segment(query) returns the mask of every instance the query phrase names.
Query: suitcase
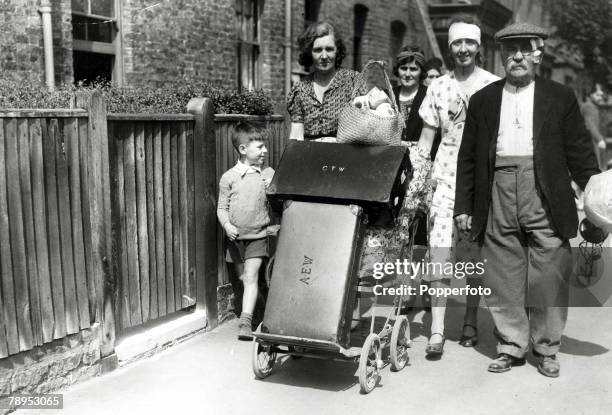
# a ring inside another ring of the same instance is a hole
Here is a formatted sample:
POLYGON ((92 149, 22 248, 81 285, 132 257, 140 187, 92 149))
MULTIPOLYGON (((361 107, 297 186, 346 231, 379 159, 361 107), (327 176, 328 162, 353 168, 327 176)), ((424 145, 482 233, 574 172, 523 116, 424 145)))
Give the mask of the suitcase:
POLYGON ((411 173, 411 169, 407 148, 400 146, 369 146, 289 140, 282 155, 277 169, 267 193, 270 200, 298 200, 340 204, 357 204, 368 211, 373 210, 377 212, 387 211, 396 216, 402 203, 411 173))
POLYGON ((332 342, 348 347, 350 326, 356 293, 357 272, 363 228, 361 209, 357 206, 325 204, 308 202, 288 201, 285 205, 265 311, 262 332, 332 342))

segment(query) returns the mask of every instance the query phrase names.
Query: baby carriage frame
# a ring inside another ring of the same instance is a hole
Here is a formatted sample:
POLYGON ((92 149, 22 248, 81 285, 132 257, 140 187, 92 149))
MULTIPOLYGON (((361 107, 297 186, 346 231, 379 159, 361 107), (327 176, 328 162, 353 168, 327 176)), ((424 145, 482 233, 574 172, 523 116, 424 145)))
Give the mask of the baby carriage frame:
MULTIPOLYGON (((358 362, 358 375, 361 393, 370 393, 377 385, 381 376, 381 370, 389 364, 392 371, 401 371, 409 361, 408 350, 411 346, 410 333, 410 324, 406 316, 401 314, 404 301, 403 295, 395 295, 381 328, 377 329, 375 323, 379 301, 374 289, 376 282, 372 282, 370 278, 361 278, 355 285, 347 288, 356 291, 357 296, 373 295, 374 299, 370 310, 368 335, 357 339, 364 342, 359 346, 353 346, 334 341, 266 332, 263 321, 253 333, 252 368, 256 378, 263 379, 271 375, 279 355, 288 355, 295 359, 301 357, 358 362), (383 361, 383 351, 389 347, 388 355, 383 361)), ((402 248, 400 256, 412 262, 415 235, 419 222, 423 220, 423 215, 416 215, 410 226, 410 236, 402 248)), ((271 278, 275 258, 271 258, 266 269, 266 279, 269 285, 274 284, 271 278)), ((347 319, 345 323, 348 332, 354 320, 347 319)), ((356 339, 354 333, 350 339, 356 339)))

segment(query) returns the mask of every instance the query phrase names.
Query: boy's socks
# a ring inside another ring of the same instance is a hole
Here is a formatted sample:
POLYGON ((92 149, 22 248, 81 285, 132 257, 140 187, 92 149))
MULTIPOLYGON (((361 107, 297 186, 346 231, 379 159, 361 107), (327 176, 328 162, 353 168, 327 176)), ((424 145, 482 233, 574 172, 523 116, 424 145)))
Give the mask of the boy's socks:
POLYGON ((250 330, 251 328, 253 315, 249 313, 243 312, 242 312, 240 316, 240 320, 239 325, 246 325, 250 330))

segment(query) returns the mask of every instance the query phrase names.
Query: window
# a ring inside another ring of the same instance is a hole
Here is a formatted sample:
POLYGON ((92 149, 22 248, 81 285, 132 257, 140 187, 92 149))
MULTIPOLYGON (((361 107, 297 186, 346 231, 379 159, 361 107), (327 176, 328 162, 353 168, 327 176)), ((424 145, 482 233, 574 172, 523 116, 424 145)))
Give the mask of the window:
POLYGON ((237 45, 238 67, 238 87, 250 90, 252 90, 260 87, 260 64, 259 60, 260 52, 260 7, 259 0, 236 0, 237 23, 238 39, 237 45))
POLYGON ((358 4, 354 6, 354 13, 353 58, 353 68, 358 71, 360 71, 362 66, 362 40, 365 30, 366 21, 368 12, 368 8, 362 4, 358 4))
POLYGON ((83 82, 88 83, 97 80, 111 81, 116 84, 122 84, 121 70, 118 57, 120 50, 118 31, 118 22, 116 18, 118 5, 114 0, 72 0, 73 65, 75 82, 83 82))
POLYGON ((305 0, 304 7, 304 28, 308 27, 309 25, 318 21, 319 13, 321 4, 321 0, 305 0))
POLYGON ((406 25, 400 21, 396 20, 391 22, 390 27, 390 40, 389 51, 392 63, 399 52, 404 42, 405 35, 407 31, 406 25))

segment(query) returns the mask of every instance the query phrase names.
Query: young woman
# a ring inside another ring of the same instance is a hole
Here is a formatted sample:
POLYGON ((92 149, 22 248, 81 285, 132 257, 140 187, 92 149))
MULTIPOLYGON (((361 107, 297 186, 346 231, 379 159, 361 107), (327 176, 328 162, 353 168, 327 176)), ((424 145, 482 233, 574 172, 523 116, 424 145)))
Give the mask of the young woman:
MULTIPOLYGON (((448 42, 452 68, 451 72, 434 80, 428 90, 419 111, 424 124, 419 141, 417 154, 421 157, 428 157, 438 128, 442 131, 441 143, 434 161, 431 178, 434 183, 435 189, 430 209, 430 229, 429 238, 431 263, 443 265, 457 260, 459 250, 463 260, 478 260, 478 250, 476 245, 465 240, 455 227, 453 217, 457 160, 469 99, 476 91, 499 78, 479 67, 481 60, 481 37, 480 28, 468 17, 458 17, 453 20, 449 28, 448 42)), ((445 340, 444 326, 447 298, 443 296, 433 296, 431 300, 432 308, 431 336, 426 349, 426 354, 431 357, 442 355, 445 340)), ((468 296, 462 336, 460 343, 466 347, 473 347, 477 342, 477 311, 480 297, 468 296)), ((439 267, 432 267, 435 272, 428 275, 433 288, 449 287, 452 276, 441 272, 439 267)), ((467 279, 473 287, 479 284, 478 280, 467 279)))

